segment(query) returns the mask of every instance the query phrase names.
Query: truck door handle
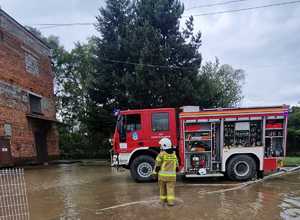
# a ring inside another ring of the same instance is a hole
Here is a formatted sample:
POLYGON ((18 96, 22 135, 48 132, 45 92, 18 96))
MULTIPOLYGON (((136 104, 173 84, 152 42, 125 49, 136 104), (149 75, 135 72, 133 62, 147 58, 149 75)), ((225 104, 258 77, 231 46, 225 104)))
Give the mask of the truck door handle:
POLYGON ((142 146, 144 145, 144 142, 138 142, 139 145, 142 146))

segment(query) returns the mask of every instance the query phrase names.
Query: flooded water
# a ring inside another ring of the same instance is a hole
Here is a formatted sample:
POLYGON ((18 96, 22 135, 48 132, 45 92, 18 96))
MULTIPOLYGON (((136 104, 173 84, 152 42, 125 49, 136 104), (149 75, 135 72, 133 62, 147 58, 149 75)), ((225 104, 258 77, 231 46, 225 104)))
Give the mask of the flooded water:
POLYGON ((156 220, 160 219, 169 220, 173 219, 188 220, 215 219, 258 219, 262 220, 289 219, 300 219, 300 172, 274 178, 242 188, 237 183, 220 180, 205 181, 201 180, 189 182, 177 182, 176 194, 177 198, 175 207, 163 207, 158 200, 158 187, 156 183, 139 184, 134 182, 130 177, 128 171, 117 172, 114 168, 101 166, 59 165, 25 170, 26 181, 30 206, 31 220, 74 219, 92 220, 97 219, 135 220, 151 219, 156 220))

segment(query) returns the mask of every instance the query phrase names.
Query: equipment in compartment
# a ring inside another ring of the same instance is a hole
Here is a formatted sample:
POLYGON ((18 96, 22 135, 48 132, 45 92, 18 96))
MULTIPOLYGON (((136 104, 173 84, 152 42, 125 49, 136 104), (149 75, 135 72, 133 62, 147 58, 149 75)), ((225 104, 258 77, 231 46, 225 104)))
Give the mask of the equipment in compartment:
POLYGON ((266 130, 266 137, 283 137, 283 130, 266 130))
POLYGON ((210 132, 206 132, 207 131, 203 132, 197 132, 189 133, 187 136, 187 140, 190 141, 209 141, 211 138, 210 132))
POLYGON ((186 169, 189 174, 205 175, 211 168, 212 146, 212 142, 215 137, 213 130, 216 129, 212 127, 212 123, 186 123, 185 126, 185 131, 184 135, 185 141, 185 149, 186 169))
POLYGON ((191 144, 190 147, 190 152, 204 152, 209 150, 209 146, 204 143, 200 142, 195 142, 191 144))
POLYGON ((275 157, 280 157, 284 155, 283 148, 283 142, 282 138, 275 138, 277 139, 273 139, 272 142, 272 149, 273 147, 275 154, 274 152, 275 157))
POLYGON ((266 129, 282 129, 283 127, 283 121, 281 120, 268 120, 266 125, 266 129))
POLYGON ((197 152, 210 151, 211 148, 209 142, 203 141, 204 140, 200 141, 201 140, 192 141, 189 139, 188 138, 187 145, 187 149, 185 149, 189 152, 197 152))
POLYGON ((211 158, 210 153, 209 153, 205 152, 207 153, 194 153, 190 155, 191 166, 189 167, 188 172, 191 174, 198 174, 200 170, 204 170, 209 171, 210 169, 210 162, 211 164, 210 156, 211 158))
POLYGON ((191 157, 191 162, 192 168, 197 169, 204 168, 208 167, 206 165, 206 163, 208 160, 205 154, 192 154, 191 157))
POLYGON ((214 162, 217 158, 217 155, 219 152, 217 148, 216 139, 217 139, 216 130, 216 124, 214 123, 213 122, 211 126, 212 130, 212 140, 211 145, 212 155, 212 159, 214 162))
POLYGON ((224 127, 224 147, 228 148, 237 147, 249 147, 262 146, 262 125, 261 121, 253 121, 249 122, 225 122, 224 127))
POLYGON ((202 152, 211 151, 211 141, 212 137, 210 124, 208 123, 205 123, 201 124, 189 124, 185 126, 185 151, 186 153, 197 152, 202 152))
POLYGON ((250 134, 249 130, 237 130, 236 129, 234 138, 235 140, 234 145, 237 147, 249 147, 249 134, 250 134))
POLYGON ((265 137, 266 138, 265 141, 266 144, 265 149, 265 157, 280 157, 284 156, 283 145, 284 139, 283 120, 279 119, 278 120, 274 119, 275 120, 267 120, 266 124, 265 137))
POLYGON ((261 121, 252 121, 250 124, 250 146, 262 146, 262 125, 261 121))
POLYGON ((230 148, 233 147, 234 143, 234 141, 235 127, 234 122, 225 122, 224 125, 224 147, 230 148))

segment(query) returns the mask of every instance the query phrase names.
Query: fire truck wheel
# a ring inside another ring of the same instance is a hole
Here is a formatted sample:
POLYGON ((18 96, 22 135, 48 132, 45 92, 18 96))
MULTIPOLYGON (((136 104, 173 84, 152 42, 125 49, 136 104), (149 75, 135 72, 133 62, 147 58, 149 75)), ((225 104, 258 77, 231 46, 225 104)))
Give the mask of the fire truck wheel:
POLYGON ((140 182, 148 182, 153 181, 153 179, 151 175, 152 174, 155 163, 155 161, 153 157, 146 155, 142 155, 137 157, 131 162, 130 169, 131 175, 135 181, 140 182))
POLYGON ((234 157, 228 162, 227 169, 227 176, 232 180, 244 181, 249 180, 255 177, 257 172, 256 165, 255 161, 250 156, 244 155, 238 155, 234 157))

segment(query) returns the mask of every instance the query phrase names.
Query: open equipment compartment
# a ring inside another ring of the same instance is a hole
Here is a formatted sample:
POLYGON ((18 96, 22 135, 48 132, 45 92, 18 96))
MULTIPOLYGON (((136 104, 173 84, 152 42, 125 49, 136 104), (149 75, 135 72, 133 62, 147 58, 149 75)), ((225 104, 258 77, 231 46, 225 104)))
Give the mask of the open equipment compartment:
POLYGON ((285 122, 283 118, 279 118, 275 119, 268 119, 266 120, 265 133, 265 157, 269 158, 272 157, 283 157, 285 153, 284 150, 284 141, 286 133, 284 128, 285 126, 285 122))
POLYGON ((183 123, 184 151, 185 167, 185 173, 204 176, 212 175, 222 171, 222 159, 223 151, 234 151, 234 148, 238 150, 244 148, 260 147, 262 150, 263 144, 263 117, 249 117, 245 118, 233 117, 235 118, 204 119, 184 120, 183 123))
POLYGON ((220 128, 220 123, 218 119, 216 122, 196 120, 186 120, 184 123, 184 146, 185 170, 186 174, 205 175, 211 173, 220 169, 220 134, 219 136, 220 128))
POLYGON ((224 148, 228 148, 228 149, 236 147, 251 147, 262 146, 262 137, 263 133, 262 122, 262 118, 260 119, 250 119, 242 121, 237 120, 233 121, 225 121, 224 124, 224 148))

